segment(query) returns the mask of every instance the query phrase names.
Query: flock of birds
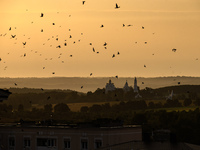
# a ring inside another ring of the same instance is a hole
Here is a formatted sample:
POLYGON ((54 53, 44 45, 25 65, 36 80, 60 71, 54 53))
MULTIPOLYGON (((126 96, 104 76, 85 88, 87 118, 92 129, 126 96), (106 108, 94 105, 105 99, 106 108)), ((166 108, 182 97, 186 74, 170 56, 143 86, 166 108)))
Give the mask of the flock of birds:
MULTIPOLYGON (((64 47, 68 46, 67 40, 65 40, 62 46, 61 44, 55 46, 57 47, 55 48, 59 49, 63 47, 64 45, 64 47)), ((92 48, 92 52, 99 54, 99 51, 96 50, 94 46, 93 48, 93 44, 91 41, 89 44, 92 48)), ((51 39, 55 39, 57 42, 59 39, 58 35, 54 36, 51 36, 53 37, 47 39, 47 41, 50 41, 51 39)), ((10 38, 13 39, 17 40, 17 35, 12 33, 10 38)), ((28 41, 22 41, 22 45, 24 49, 28 43, 28 41)), ((121 55, 120 54, 119 50, 116 54, 112 54, 111 58, 115 58, 117 55, 121 55)), ((131 24, 127 24, 129 25, 122 24, 122 27, 129 27, 134 26, 131 24)), ((107 48, 108 43, 106 42, 102 44, 104 48, 104 49, 108 49, 107 48)), ((17 27, 9 27, 9 29, 7 30, 11 31, 15 29, 17 29, 17 27)), ((116 3, 114 8, 117 9, 118 9, 121 7, 116 3)), ((46 16, 44 15, 46 14, 42 13, 38 17, 42 18, 46 16)), ((0 36, 4 37, 8 35, 7 33, 3 34, 0 34, 0 36)), ((77 40, 79 41, 73 41, 73 45, 74 44, 81 41, 81 39, 77 40)), ((178 49, 174 48, 173 47, 172 52, 176 52, 177 50, 178 49)), ((28 55, 25 53, 20 57, 25 57, 28 55)), ((86 1, 82 1, 82 5, 85 5, 86 3, 86 1)), ((104 24, 100 25, 100 28, 104 28, 104 24)), ((61 52, 58 57, 59 58, 61 58, 62 54, 61 52)), ((51 24, 54 26, 57 24, 54 22, 51 24)), ((140 28, 143 30, 146 28, 143 26, 140 28)), ((69 39, 72 39, 72 35, 69 35, 69 39)), ((0 64, 3 60, 3 58, 0 58, 0 64)), ((43 66, 42 65, 42 69, 44 69, 47 67, 43 66)), ((71 55, 70 53, 69 57, 73 57, 72 53, 71 55)), ((144 68, 148 67, 146 66, 148 65, 144 64, 144 68)), ((55 70, 54 72, 53 70, 52 74, 56 74, 55 70)), ((93 74, 94 73, 90 73, 89 76, 92 76, 93 74)), ((7 66, 5 66, 4 69, 5 71, 7 68, 7 66)), ((18 86, 18 84, 16 83, 13 84, 16 86, 18 86)), ((44 29, 41 29, 41 32, 44 32, 44 29)), ((49 58, 49 60, 52 60, 54 58, 49 58)), ((118 75, 114 76, 118 79, 118 75)), ((81 89, 85 86, 81 85, 81 89)), ((60 61, 63 63, 64 63, 64 60, 60 61)), ((147 42, 144 42, 144 44, 147 44, 147 42)), ((44 46, 47 43, 43 43, 44 46)), ((54 45, 48 45, 51 47, 54 45)), ((35 51, 35 53, 38 53, 38 51, 35 51)), ((48 58, 45 58, 45 60, 48 60, 48 58)), ((81 33, 81 37, 83 34, 84 33, 81 33)), ((30 23, 33 24, 33 21, 30 23)), ((49 99, 50 99, 50 97, 46 98, 49 99)), ((16 42, 13 44, 17 44, 16 42)), ((45 89, 41 89, 42 91, 45 89)), ((71 17, 71 15, 68 16, 71 17)), ((68 30, 71 31, 71 29, 68 30)), ((134 43, 137 44, 137 42, 134 43)), ((33 52, 33 50, 30 51, 33 52)), ((4 63, 6 63, 5 60, 4 63)), ((144 84, 144 82, 141 83, 144 84)), ((177 83, 180 84, 180 82, 177 83)), ((42 55, 41 53, 40 56, 42 55)), ((28 11, 27 9, 26 11, 28 11)), ((155 34, 154 32, 153 34, 155 34)), ((30 39, 29 37, 28 39, 30 39)), ((153 53, 152 55, 154 55, 153 53)), ((197 58, 196 60, 198 60, 197 58)))

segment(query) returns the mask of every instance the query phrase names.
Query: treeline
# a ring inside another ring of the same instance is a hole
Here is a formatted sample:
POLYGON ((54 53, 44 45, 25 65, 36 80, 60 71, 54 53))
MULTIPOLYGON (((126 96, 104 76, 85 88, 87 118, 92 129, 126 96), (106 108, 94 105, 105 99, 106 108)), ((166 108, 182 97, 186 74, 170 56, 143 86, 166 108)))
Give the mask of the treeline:
MULTIPOLYGON (((24 105, 25 109, 31 109, 34 104, 40 105, 43 106, 47 104, 70 103, 100 102, 121 101, 129 101, 138 100, 138 98, 136 98, 137 93, 134 93, 134 92, 133 88, 130 88, 130 91, 126 92, 123 91, 123 89, 115 89, 117 90, 111 92, 105 93, 105 89, 98 89, 94 92, 80 93, 75 91, 65 90, 55 90, 33 89, 29 89, 25 88, 23 89, 11 89, 12 94, 8 97, 9 98, 2 103, 4 103, 8 105, 12 105, 14 109, 17 109, 18 105, 20 104, 24 105)), ((139 90, 139 94, 142 96, 139 100, 166 100, 166 97, 171 93, 172 89, 174 94, 172 99, 177 99, 182 100, 186 99, 197 100, 200 96, 200 86, 196 85, 181 85, 183 86, 178 86, 166 87, 157 89, 153 89, 146 87, 145 89, 139 90)))

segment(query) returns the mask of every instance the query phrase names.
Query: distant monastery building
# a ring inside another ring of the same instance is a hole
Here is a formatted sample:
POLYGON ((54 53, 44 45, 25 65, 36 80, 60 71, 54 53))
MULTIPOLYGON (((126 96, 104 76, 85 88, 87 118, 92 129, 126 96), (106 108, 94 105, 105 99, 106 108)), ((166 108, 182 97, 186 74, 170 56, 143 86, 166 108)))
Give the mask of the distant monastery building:
POLYGON ((111 82, 111 81, 110 79, 108 84, 107 82, 105 89, 105 93, 108 93, 108 91, 113 91, 117 88, 113 85, 115 84, 111 82))
MULTIPOLYGON (((106 84, 105 89, 105 93, 108 93, 110 91, 114 91, 116 88, 114 84, 114 82, 113 84, 111 80, 108 81, 110 82, 106 84)), ((137 79, 135 76, 134 83, 134 89, 133 89, 135 94, 136 93, 138 94, 134 97, 137 98, 141 98, 142 96, 137 92, 139 92, 137 84, 137 79)), ((123 88, 124 92, 129 92, 131 88, 128 84, 127 79, 123 88)))

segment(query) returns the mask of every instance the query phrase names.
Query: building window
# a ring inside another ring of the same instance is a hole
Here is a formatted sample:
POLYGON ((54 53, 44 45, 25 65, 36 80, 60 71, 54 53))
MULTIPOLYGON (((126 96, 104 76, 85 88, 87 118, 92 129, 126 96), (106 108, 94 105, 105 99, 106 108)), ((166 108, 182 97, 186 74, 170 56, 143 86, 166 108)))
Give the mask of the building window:
POLYGON ((71 144, 70 139, 64 139, 64 148, 66 149, 70 149, 71 148, 71 144))
POLYGON ((37 146, 44 147, 56 147, 57 145, 57 140, 53 138, 37 138, 37 146))
POLYGON ((88 150, 88 140, 86 139, 81 139, 81 150, 88 150))
POLYGON ((95 142, 95 149, 102 147, 102 140, 100 139, 96 139, 95 142))
POLYGON ((8 140, 9 148, 10 150, 14 150, 15 144, 15 138, 13 137, 9 137, 9 142, 8 140))
POLYGON ((29 147, 30 147, 30 138, 29 137, 25 137, 24 140, 24 148, 29 147))

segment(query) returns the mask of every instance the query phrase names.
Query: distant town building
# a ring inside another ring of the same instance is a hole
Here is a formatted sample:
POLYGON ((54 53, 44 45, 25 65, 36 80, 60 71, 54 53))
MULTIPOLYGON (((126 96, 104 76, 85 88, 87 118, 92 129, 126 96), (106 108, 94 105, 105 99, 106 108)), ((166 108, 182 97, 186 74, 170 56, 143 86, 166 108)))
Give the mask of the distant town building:
POLYGON ((138 92, 137 80, 135 76, 134 83, 134 91, 135 93, 138 92))
POLYGON ((110 79, 108 84, 107 82, 105 89, 105 93, 107 93, 109 91, 114 91, 116 88, 112 82, 111 81, 110 79))
POLYGON ((172 90, 169 96, 166 97, 166 100, 172 100, 173 96, 173 90, 172 90))
POLYGON ((126 92, 130 91, 130 87, 128 86, 128 82, 126 80, 125 86, 124 84, 123 90, 126 92))
POLYGON ((28 125, 24 126, 19 124, 11 124, 7 125, 0 125, 0 149, 5 150, 94 150, 111 145, 115 145, 121 143, 132 141, 132 140, 137 141, 142 141, 142 131, 141 126, 126 126, 104 127, 89 127, 83 128, 76 126, 72 126, 72 127, 64 125, 46 126, 28 125))

